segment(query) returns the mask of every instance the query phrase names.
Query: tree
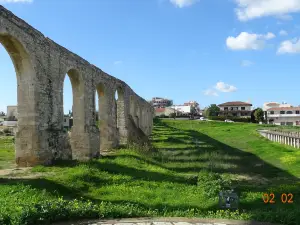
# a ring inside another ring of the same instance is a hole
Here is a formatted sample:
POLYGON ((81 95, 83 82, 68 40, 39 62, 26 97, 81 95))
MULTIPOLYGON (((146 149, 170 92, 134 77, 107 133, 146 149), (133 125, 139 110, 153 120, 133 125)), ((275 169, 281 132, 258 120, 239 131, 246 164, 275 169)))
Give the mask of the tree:
POLYGON ((219 112, 220 112, 220 108, 215 104, 211 104, 205 111, 205 115, 206 117, 213 116, 218 116, 219 112))
POLYGON ((0 116, 5 116, 5 114, 2 110, 0 113, 0 116))
POLYGON ((257 108, 254 113, 255 118, 257 122, 263 122, 264 120, 264 112, 261 108, 257 108))
POLYGON ((169 115, 169 119, 170 118, 176 119, 176 113, 170 113, 169 115))

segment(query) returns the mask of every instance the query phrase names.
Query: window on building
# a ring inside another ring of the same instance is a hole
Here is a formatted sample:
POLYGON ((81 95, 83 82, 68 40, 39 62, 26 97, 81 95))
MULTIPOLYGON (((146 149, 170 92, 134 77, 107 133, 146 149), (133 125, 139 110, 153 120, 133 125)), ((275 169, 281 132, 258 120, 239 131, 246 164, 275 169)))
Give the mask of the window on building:
POLYGON ((66 122, 66 119, 64 119, 64 122, 66 122))
POLYGON ((300 111, 296 111, 296 114, 300 114, 300 111))
POLYGON ((228 107, 224 107, 224 110, 228 110, 228 107))
POLYGON ((284 125, 285 125, 285 122, 282 122, 279 124, 284 125))
POLYGON ((285 111, 280 111, 280 114, 285 114, 285 111))
POLYGON ((291 111, 287 111, 287 114, 293 114, 293 112, 291 111))
POLYGON ((241 110, 245 110, 245 107, 241 107, 241 110))
POLYGON ((271 113, 273 116, 274 112, 275 111, 270 111, 270 115, 271 113))
POLYGON ((291 126, 293 126, 293 122, 286 122, 286 125, 291 126))

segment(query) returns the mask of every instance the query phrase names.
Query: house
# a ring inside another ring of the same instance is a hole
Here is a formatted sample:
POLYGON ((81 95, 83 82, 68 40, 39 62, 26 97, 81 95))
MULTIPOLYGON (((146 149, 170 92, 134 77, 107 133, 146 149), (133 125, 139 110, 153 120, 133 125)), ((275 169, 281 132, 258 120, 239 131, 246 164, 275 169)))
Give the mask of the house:
POLYGON ((295 126, 300 125, 300 107, 273 107, 275 108, 271 108, 267 109, 267 115, 268 121, 267 119, 268 124, 283 125, 293 125, 295 126))
POLYGON ((281 104, 277 102, 268 102, 264 103, 263 107, 263 111, 266 111, 271 108, 284 107, 292 107, 292 105, 290 104, 284 103, 284 102, 281 104))
POLYGON ((245 117, 243 118, 251 117, 251 115, 252 109, 251 111, 252 104, 245 102, 238 101, 234 101, 232 102, 228 102, 220 104, 218 106, 220 109, 219 116, 224 116, 241 117, 245 117))
POLYGON ((19 107, 16 106, 7 106, 7 119, 11 120, 14 119, 12 120, 17 120, 18 116, 18 112, 17 108, 19 107))
POLYGON ((154 97, 150 102, 153 106, 155 108, 164 108, 172 105, 173 103, 173 101, 165 98, 158 97, 154 97))
POLYGON ((180 113, 182 112, 177 111, 179 110, 174 110, 174 109, 170 107, 165 107, 167 108, 155 108, 155 116, 167 116, 169 117, 171 113, 176 113, 177 116, 182 114, 180 113))
POLYGON ((190 101, 183 104, 186 106, 191 106, 195 109, 195 113, 199 115, 200 115, 200 106, 198 102, 194 101, 190 101))
POLYGON ((265 104, 264 102, 263 108, 264 114, 264 118, 267 122, 268 120, 268 115, 267 113, 268 109, 272 108, 287 107, 294 107, 290 104, 288 104, 284 102, 280 104, 281 103, 275 102, 266 102, 265 104))
POLYGON ((192 113, 193 106, 189 105, 174 105, 169 108, 172 108, 174 111, 174 108, 176 112, 177 111, 181 113, 181 115, 188 116, 192 113))
POLYGON ((64 115, 64 120, 63 124, 64 128, 68 129, 72 127, 73 125, 73 117, 71 117, 68 115, 64 115))

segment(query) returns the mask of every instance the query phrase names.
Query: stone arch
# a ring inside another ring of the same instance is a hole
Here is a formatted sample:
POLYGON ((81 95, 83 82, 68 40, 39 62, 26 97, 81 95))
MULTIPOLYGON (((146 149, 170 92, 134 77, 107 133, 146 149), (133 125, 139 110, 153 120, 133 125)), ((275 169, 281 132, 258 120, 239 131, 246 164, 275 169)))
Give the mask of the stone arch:
POLYGON ((84 129, 83 125, 84 123, 84 102, 82 97, 84 93, 84 88, 82 80, 80 73, 77 69, 69 69, 65 75, 64 76, 63 82, 65 82, 66 75, 67 76, 68 76, 70 80, 72 88, 72 94, 73 98, 72 107, 73 119, 73 123, 72 132, 74 127, 75 130, 76 129, 84 129))
POLYGON ((117 92, 118 98, 116 100, 116 114, 117 128, 123 127, 125 122, 124 101, 124 91, 122 87, 118 87, 115 92, 116 94, 117 92))
POLYGON ((98 116, 98 125, 100 133, 100 151, 106 149, 109 144, 109 133, 108 128, 109 120, 108 122, 107 97, 107 92, 103 83, 101 82, 96 85, 96 93, 98 97, 98 102, 95 103, 98 105, 98 111, 99 109, 98 116))
POLYGON ((61 95, 62 103, 60 113, 61 111, 61 126, 63 130, 64 108, 64 102, 63 98, 64 88, 64 83, 67 76, 69 77, 72 89, 72 107, 73 121, 73 125, 70 131, 69 138, 70 154, 72 159, 78 159, 82 158, 85 153, 82 146, 79 146, 79 141, 78 137, 85 131, 85 113, 84 109, 85 105, 84 92, 84 83, 80 73, 78 69, 72 68, 68 68, 64 71, 68 71, 62 75, 62 82, 60 83, 61 89, 61 95))
POLYGON ((18 127, 16 135, 15 148, 15 155, 17 166, 33 166, 39 164, 49 164, 52 158, 51 153, 44 151, 41 152, 40 142, 38 128, 37 109, 37 82, 36 75, 30 54, 28 52, 20 40, 6 33, 0 33, 0 43, 4 46, 12 61, 15 69, 17 81, 17 95, 18 117, 18 127))
POLYGON ((125 119, 126 121, 125 114, 125 110, 124 93, 124 89, 120 86, 119 85, 116 89, 115 93, 118 95, 118 99, 114 99, 116 100, 116 117, 115 115, 116 121, 116 125, 119 136, 119 144, 125 144, 127 143, 126 132, 126 124, 125 119))

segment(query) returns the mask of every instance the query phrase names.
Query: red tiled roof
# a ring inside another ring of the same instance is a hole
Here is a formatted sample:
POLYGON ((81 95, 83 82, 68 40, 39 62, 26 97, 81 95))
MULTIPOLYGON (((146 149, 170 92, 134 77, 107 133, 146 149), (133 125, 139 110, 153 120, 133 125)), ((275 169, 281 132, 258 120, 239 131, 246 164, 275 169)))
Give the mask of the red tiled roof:
POLYGON ((266 105, 270 106, 271 105, 281 105, 278 103, 266 103, 266 105))
POLYGON ((165 112, 165 108, 157 108, 156 107, 155 112, 165 112))
POLYGON ((273 107, 275 108, 270 108, 266 111, 282 111, 291 110, 289 111, 295 110, 299 110, 300 112, 300 107, 273 107))
POLYGON ((217 105, 219 106, 252 106, 252 104, 244 102, 238 101, 234 101, 232 102, 228 102, 217 105))

